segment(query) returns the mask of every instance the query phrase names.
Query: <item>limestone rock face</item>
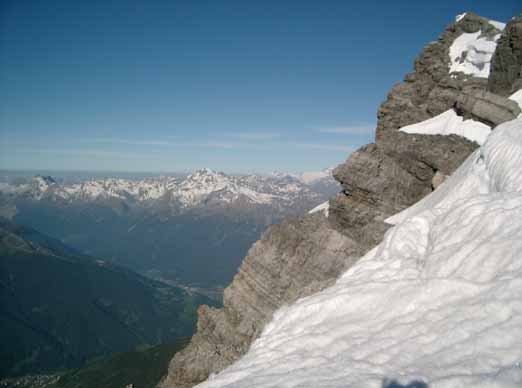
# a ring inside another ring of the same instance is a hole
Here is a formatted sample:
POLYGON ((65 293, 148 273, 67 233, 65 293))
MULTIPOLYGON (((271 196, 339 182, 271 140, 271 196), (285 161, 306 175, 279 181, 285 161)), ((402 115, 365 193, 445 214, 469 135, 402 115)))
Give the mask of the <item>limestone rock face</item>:
POLYGON ((388 96, 387 101, 382 104, 378 113, 378 121, 376 137, 377 142, 387 132, 393 132, 402 127, 422 121, 437 115, 453 107, 459 94, 463 92, 472 95, 477 91, 482 91, 487 89, 488 80, 484 78, 477 78, 461 73, 450 74, 449 70, 450 64, 449 49, 454 40, 463 33, 475 33, 480 31, 482 35, 491 37, 500 33, 487 19, 468 12, 459 22, 451 24, 442 34, 437 41, 432 42, 427 45, 416 60, 414 66, 415 72, 405 76, 404 82, 394 86, 388 96))
POLYGON ((480 32, 489 37, 500 32, 484 18, 468 13, 460 21, 449 26, 438 40, 427 45, 415 62, 415 72, 406 76, 404 82, 394 86, 379 110, 375 144, 368 145, 353 153, 345 163, 334 170, 334 177, 342 184, 343 192, 330 201, 330 223, 344 234, 371 246, 379 242, 387 228, 383 221, 388 217, 418 201, 433 190, 433 179, 436 174, 447 176, 452 173, 478 145, 460 136, 451 136, 408 134, 398 131, 401 127, 426 120, 450 109, 460 109, 459 113, 489 124, 506 121, 516 117, 518 107, 515 103, 499 96, 490 96, 486 91, 488 79, 476 78, 459 73, 450 74, 450 64, 449 49, 454 40, 463 33, 480 32))
POLYGON ((451 24, 436 42, 429 43, 415 62, 415 72, 406 76, 404 82, 394 86, 379 110, 375 143, 362 147, 334 170, 334 177, 341 183, 342 191, 329 201, 329 217, 317 213, 283 221, 280 225, 271 226, 259 241, 253 245, 233 281, 224 293, 224 306, 221 310, 202 306, 199 310, 198 328, 188 347, 174 357, 169 368, 169 373, 160 384, 161 388, 176 387, 190 387, 225 368, 247 352, 250 345, 258 336, 277 308, 327 287, 363 254, 380 242, 390 226, 384 222, 386 218, 410 206, 428 194, 453 172, 478 145, 462 137, 455 136, 407 134, 398 130, 402 127, 425 120, 454 108, 458 114, 490 124, 510 120, 521 111, 505 98, 487 92, 489 80, 460 73, 450 74, 449 47, 460 34, 481 32, 484 36, 497 36, 500 32, 488 20, 473 14, 466 14, 459 22, 451 24))
POLYGON ((247 351, 250 344, 259 334, 276 309, 284 304, 290 304, 299 297, 314 293, 328 286, 364 252, 357 243, 330 227, 325 216, 318 213, 299 218, 286 219, 280 224, 269 227, 260 240, 251 247, 232 283, 224 292, 224 308, 216 309, 205 306, 200 306, 197 331, 187 348, 176 355, 171 363, 169 374, 160 385, 163 387, 189 387, 207 378, 210 373, 218 372, 230 364, 247 351))
POLYGON ((401 132, 383 134, 378 142, 361 148, 350 156, 347 162, 334 169, 334 178, 340 182, 343 188, 343 192, 330 200, 330 215, 329 220, 332 226, 343 233, 370 248, 379 242, 387 229, 384 219, 412 205, 433 190, 433 178, 437 173, 447 175, 452 173, 478 145, 458 136, 424 135, 408 134, 401 132))
POLYGON ((499 41, 494 55, 492 59, 491 71, 488 84, 489 91, 502 96, 508 96, 522 88, 522 16, 515 17, 507 24, 499 41))

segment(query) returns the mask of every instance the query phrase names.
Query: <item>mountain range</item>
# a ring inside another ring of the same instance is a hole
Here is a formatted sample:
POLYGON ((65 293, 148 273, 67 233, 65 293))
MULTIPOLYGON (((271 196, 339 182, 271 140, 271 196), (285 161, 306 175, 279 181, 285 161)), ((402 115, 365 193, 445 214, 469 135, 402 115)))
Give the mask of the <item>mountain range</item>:
POLYGON ((199 207, 226 206, 233 204, 255 205, 268 205, 280 209, 290 209, 306 207, 308 203, 313 203, 336 191, 338 187, 331 175, 332 169, 316 172, 310 172, 299 174, 280 173, 276 172, 269 175, 229 175, 206 168, 202 168, 185 177, 173 176, 163 176, 139 180, 112 178, 86 180, 80 183, 60 184, 53 177, 38 175, 28 180, 19 180, 15 183, 4 182, 0 186, 0 192, 9 197, 22 197, 40 201, 45 200, 68 203, 79 201, 121 201, 130 206, 153 207, 158 204, 167 205, 173 214, 180 214, 199 207))
POLYGON ((230 175, 202 168, 187 176, 164 176, 136 180, 116 178, 91 179, 72 183, 60 183, 60 178, 38 175, 28 179, 14 176, 0 184, 0 216, 45 233, 85 254, 97 256, 137 271, 147 276, 180 285, 206 289, 208 295, 219 297, 219 290, 230 281, 251 244, 256 241, 269 224, 279 222, 283 217, 303 214, 339 191, 339 186, 331 177, 331 169, 315 173, 297 174, 275 173, 268 175, 230 175))

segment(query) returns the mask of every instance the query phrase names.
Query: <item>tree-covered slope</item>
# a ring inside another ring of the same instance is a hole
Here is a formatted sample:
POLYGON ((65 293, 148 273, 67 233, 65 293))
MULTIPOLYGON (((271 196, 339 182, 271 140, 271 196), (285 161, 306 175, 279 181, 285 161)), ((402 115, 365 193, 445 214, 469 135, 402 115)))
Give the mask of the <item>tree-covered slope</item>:
POLYGON ((131 349, 140 344, 155 344, 172 341, 192 333, 196 316, 196 307, 201 303, 210 301, 201 296, 148 279, 129 271, 100 260, 79 254, 66 246, 33 230, 6 222, 0 222, 0 344, 0 376, 18 375, 76 367, 93 357, 131 349))

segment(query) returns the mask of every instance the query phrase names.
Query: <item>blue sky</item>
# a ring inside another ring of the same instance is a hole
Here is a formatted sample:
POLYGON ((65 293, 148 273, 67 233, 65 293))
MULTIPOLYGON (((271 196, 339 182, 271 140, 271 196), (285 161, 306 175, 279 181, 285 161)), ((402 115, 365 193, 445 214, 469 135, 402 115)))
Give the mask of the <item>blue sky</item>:
POLYGON ((456 14, 469 10, 503 22, 522 10, 517 0, 491 1, 305 1, 129 1, 15 1, 3 0, 0 5, 0 169, 32 169, 136 171, 185 171, 205 166, 229 172, 318 170, 342 162, 353 149, 372 141, 377 109, 392 85, 412 69, 413 60, 428 42, 435 39, 456 14))

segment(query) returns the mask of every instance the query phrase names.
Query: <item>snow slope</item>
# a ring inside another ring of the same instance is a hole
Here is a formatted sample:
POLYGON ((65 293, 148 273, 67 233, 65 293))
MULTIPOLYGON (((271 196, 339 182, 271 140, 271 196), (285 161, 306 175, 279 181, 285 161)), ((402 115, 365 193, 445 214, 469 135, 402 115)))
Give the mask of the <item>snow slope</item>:
POLYGON ((453 134, 461 136, 478 143, 479 145, 484 143, 491 130, 489 126, 480 122, 469 119, 465 121, 462 117, 458 116, 454 110, 451 109, 439 115, 421 122, 400 128, 400 131, 408 133, 424 134, 431 135, 449 135, 453 134))
POLYGON ((277 311, 272 321, 244 357, 199 387, 308 387, 312 388, 341 387, 383 387, 390 378, 405 385, 415 381, 426 382, 430 388, 467 387, 522 387, 522 118, 496 127, 482 147, 431 195, 390 220, 397 225, 389 230, 381 244, 366 255, 343 275, 334 286, 277 311))

